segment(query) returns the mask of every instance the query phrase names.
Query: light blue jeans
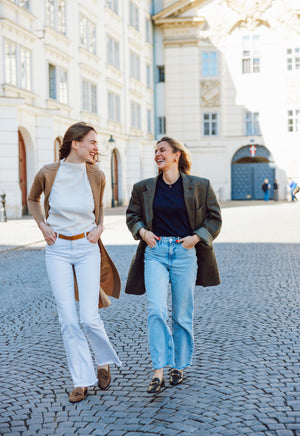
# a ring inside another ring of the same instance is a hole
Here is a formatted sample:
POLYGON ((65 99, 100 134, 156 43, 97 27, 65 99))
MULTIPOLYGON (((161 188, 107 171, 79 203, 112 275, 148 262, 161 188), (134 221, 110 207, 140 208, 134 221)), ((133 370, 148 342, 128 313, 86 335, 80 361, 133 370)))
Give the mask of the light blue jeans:
POLYGON ((148 332, 150 352, 154 369, 162 368, 167 365, 179 369, 183 369, 191 364, 194 343, 193 334, 193 320, 194 292, 197 269, 197 260, 195 248, 185 249, 182 244, 176 242, 177 237, 163 237, 156 244, 155 248, 146 247, 145 254, 145 283, 148 302, 148 332), (169 282, 171 283, 172 301, 172 332, 167 324, 168 309, 167 305, 169 282))
POLYGON ((91 244, 86 237, 72 241, 62 239, 57 237, 55 244, 51 246, 47 245, 46 250, 46 265, 49 278, 56 301, 61 329, 69 367, 73 381, 75 387, 86 387, 98 383, 88 342, 89 341, 95 355, 97 365, 113 364, 122 365, 110 342, 99 314, 98 307, 100 276, 100 252, 98 244, 91 244), (76 308, 74 292, 74 282, 72 265, 74 265, 77 279, 79 295, 79 306, 80 320, 84 328, 86 336, 80 326, 76 308))

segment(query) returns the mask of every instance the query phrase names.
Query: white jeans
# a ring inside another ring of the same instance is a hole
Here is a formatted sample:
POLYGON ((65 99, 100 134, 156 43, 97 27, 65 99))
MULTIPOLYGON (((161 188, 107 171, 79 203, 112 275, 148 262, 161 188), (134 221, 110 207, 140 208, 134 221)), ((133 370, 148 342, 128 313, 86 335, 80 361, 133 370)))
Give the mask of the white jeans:
POLYGON ((79 293, 80 320, 83 326, 90 344, 95 355, 97 365, 113 364, 122 365, 109 340, 98 311, 98 305, 100 278, 100 252, 98 244, 92 244, 85 237, 81 239, 72 241, 62 239, 57 237, 55 244, 51 246, 47 245, 46 250, 46 265, 49 278, 56 301, 61 329, 69 367, 73 381, 75 387, 84 387, 94 385, 97 381, 92 358, 88 343, 83 331, 80 327, 76 307, 74 292, 73 264, 75 269, 79 293))

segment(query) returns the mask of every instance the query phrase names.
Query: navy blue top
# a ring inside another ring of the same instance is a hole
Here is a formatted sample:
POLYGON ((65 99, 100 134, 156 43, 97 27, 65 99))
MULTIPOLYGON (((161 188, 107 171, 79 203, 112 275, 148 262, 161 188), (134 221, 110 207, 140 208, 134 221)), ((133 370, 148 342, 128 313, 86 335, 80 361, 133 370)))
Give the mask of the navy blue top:
POLYGON ((182 178, 180 175, 179 179, 171 185, 166 184, 163 179, 162 174, 159 174, 153 203, 153 232, 158 236, 177 236, 184 237, 193 234, 189 221, 184 200, 184 194, 182 178))

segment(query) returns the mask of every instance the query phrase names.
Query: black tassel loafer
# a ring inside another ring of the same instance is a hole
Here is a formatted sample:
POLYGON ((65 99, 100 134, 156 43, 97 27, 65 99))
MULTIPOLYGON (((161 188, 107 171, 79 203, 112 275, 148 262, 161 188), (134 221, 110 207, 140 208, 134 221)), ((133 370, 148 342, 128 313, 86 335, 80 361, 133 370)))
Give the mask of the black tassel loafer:
POLYGON ((163 377, 161 381, 158 377, 154 377, 148 387, 147 392, 150 393, 158 393, 162 390, 160 389, 165 386, 165 382, 163 377))
POLYGON ((183 372, 182 370, 172 369, 170 373, 170 384, 173 385, 177 385, 181 383, 182 383, 183 379, 183 372))

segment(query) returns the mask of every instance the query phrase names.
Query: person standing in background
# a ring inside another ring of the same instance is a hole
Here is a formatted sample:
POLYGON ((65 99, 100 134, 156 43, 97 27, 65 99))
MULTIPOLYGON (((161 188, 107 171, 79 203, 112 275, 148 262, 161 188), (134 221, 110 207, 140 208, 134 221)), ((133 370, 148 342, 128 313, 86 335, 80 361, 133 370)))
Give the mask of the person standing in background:
POLYGON ((267 202, 269 199, 269 191, 271 187, 270 183, 269 185, 269 181, 266 177, 266 179, 264 179, 264 183, 262 185, 262 189, 264 193, 264 200, 267 202))
POLYGON ((278 201, 279 199, 279 185, 277 179, 275 179, 273 184, 274 200, 274 201, 278 201))

